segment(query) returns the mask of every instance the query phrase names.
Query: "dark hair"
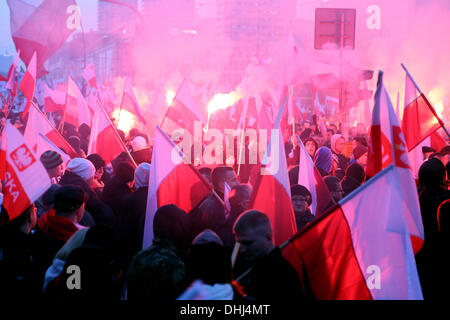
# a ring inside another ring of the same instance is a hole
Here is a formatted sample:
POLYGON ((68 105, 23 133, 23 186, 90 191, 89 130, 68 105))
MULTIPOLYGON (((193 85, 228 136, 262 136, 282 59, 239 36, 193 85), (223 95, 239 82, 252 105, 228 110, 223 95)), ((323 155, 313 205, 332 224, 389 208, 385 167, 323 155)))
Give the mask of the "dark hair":
POLYGON ((233 168, 228 166, 218 166, 212 171, 211 178, 213 185, 215 188, 218 187, 219 182, 224 181, 226 173, 230 172, 234 172, 233 168))
POLYGON ((290 186, 292 186, 296 184, 298 184, 299 172, 299 165, 297 165, 288 170, 288 174, 289 178, 290 186))
POLYGON ((56 213, 61 215, 70 214, 79 208, 80 208, 83 203, 86 202, 86 195, 82 188, 76 185, 63 185, 55 191, 54 200, 54 206, 56 213))
POLYGON ((97 153, 93 153, 89 155, 85 158, 88 160, 93 164, 96 170, 101 169, 99 168, 105 167, 106 164, 104 159, 98 154, 97 153))
POLYGON ((231 254, 228 249, 216 243, 206 243, 204 244, 200 244, 192 245, 187 255, 186 266, 187 279, 189 283, 195 280, 199 280, 209 285, 230 283, 232 279, 231 254))
POLYGON ((448 236, 449 229, 449 225, 450 207, 450 199, 447 199, 440 204, 437 210, 437 216, 438 228, 440 232, 445 232, 448 236))

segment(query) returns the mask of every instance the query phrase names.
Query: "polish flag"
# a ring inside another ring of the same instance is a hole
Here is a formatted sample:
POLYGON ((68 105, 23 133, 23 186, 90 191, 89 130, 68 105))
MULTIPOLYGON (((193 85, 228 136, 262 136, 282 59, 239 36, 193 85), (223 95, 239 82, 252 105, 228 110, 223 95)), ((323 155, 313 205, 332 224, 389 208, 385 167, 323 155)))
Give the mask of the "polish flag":
POLYGON ((83 70, 82 74, 83 78, 88 82, 91 87, 98 88, 97 86, 95 70, 93 64, 91 63, 83 70))
POLYGON ((179 128, 183 128, 189 131, 194 136, 194 121, 202 121, 200 110, 192 95, 188 84, 186 80, 183 80, 174 98, 171 106, 167 110, 165 117, 161 126, 162 129, 170 135, 175 129, 179 128))
MULTIPOLYGON (((261 171, 256 181, 247 209, 252 209, 257 210, 267 215, 270 220, 272 228, 273 241, 276 246, 280 246, 297 232, 297 229, 294 212, 291 200, 290 187, 283 140, 279 126, 284 107, 283 103, 277 117, 274 128, 272 131, 270 141, 266 151, 266 155, 262 161, 261 171)), ((295 269, 299 275, 302 280, 302 269, 299 258, 298 253, 293 246, 287 246, 283 251, 283 255, 295 269)))
POLYGON ((65 108, 64 121, 71 124, 77 128, 83 123, 84 123, 91 127, 91 111, 86 102, 76 83, 69 76, 68 81, 65 108))
MULTIPOLYGON (((400 177, 401 185, 401 190, 404 199, 412 198, 409 200, 404 200, 403 205, 405 214, 407 218, 408 227, 415 252, 419 251, 423 244, 423 230, 421 214, 418 210, 418 201, 413 195, 417 195, 417 192, 412 170, 409 162, 407 149, 402 149, 406 144, 405 140, 389 96, 382 83, 382 72, 380 71, 377 87, 377 91, 375 95, 375 104, 373 112, 373 118, 383 118, 381 127, 386 134, 387 147, 390 148, 390 160, 389 165, 393 163, 401 169, 397 170, 400 177), (390 128, 385 130, 385 126, 390 128)), ((372 137, 371 146, 369 149, 369 157, 371 157, 371 150, 378 150, 383 149, 384 154, 388 153, 379 145, 375 145, 377 140, 372 137)), ((376 157, 368 158, 368 167, 369 165, 369 158, 373 164, 375 158, 376 157)))
POLYGON ((8 77, 7 82, 5 87, 12 93, 12 96, 15 96, 16 94, 17 85, 16 72, 17 67, 19 59, 20 54, 20 50, 19 49, 16 57, 13 63, 10 68, 8 73, 8 77))
POLYGON ((408 148, 408 150, 412 150, 415 147, 422 141, 443 126, 442 120, 439 119, 433 107, 423 93, 419 91, 414 81, 406 70, 405 88, 405 97, 402 124, 402 129, 404 133, 408 148))
POLYGON ((50 186, 51 182, 47 172, 37 156, 21 134, 11 123, 7 121, 1 138, 0 159, 0 178, 5 182, 3 190, 4 197, 3 201, 3 205, 8 213, 10 221, 17 218, 20 214, 42 195, 50 186))
POLYGON ((138 117, 138 118, 142 123, 146 124, 146 121, 137 100, 133 91, 133 89, 131 85, 131 82, 127 79, 124 86, 121 104, 121 109, 129 111, 129 112, 138 117))
POLYGON ((154 237, 153 230, 153 221, 156 210, 164 205, 173 204, 187 212, 191 211, 197 205, 213 190, 209 184, 193 166, 184 163, 184 156, 180 150, 164 132, 161 128, 156 127, 155 134, 155 141, 151 167, 145 223, 143 243, 143 248, 150 246, 154 237))
POLYGON ((89 105, 94 111, 93 122, 88 149, 88 154, 97 153, 104 159, 107 164, 123 152, 126 152, 126 148, 111 121, 102 107, 98 102, 97 97, 89 96, 89 105))
POLYGON ((34 52, 26 71, 19 85, 19 89, 23 94, 27 101, 25 108, 22 114, 22 118, 24 118, 28 112, 34 95, 36 80, 36 52, 34 52))
POLYGON ((53 90, 49 88, 45 83, 44 85, 44 103, 45 113, 47 113, 57 111, 63 111, 65 107, 66 99, 66 90, 62 91, 58 90, 53 90))
POLYGON ((310 191, 312 198, 311 211, 314 216, 319 216, 327 210, 332 202, 333 201, 330 193, 320 174, 306 150, 306 149, 301 140, 298 138, 300 149, 300 154, 299 173, 298 184, 302 185, 310 191))
POLYGON ((32 147, 35 152, 37 147, 39 134, 41 134, 50 140, 54 144, 59 148, 72 157, 78 157, 78 155, 71 145, 67 141, 59 132, 50 122, 34 103, 32 103, 24 133, 24 137, 28 144, 32 147))
POLYGON ((382 84, 380 74, 375 98, 376 104, 387 104, 392 133, 389 138, 395 142, 392 146, 393 162, 387 167, 347 197, 339 202, 334 209, 323 215, 296 235, 295 244, 302 258, 313 291, 317 299, 352 300, 391 299, 423 299, 414 256, 423 244, 424 235, 417 192, 408 161, 406 144, 388 94, 382 84))
POLYGON ((56 152, 61 155, 63 162, 66 168, 71 159, 66 153, 59 148, 49 139, 44 135, 41 133, 39 133, 37 138, 36 155, 40 158, 41 155, 46 151, 51 150, 56 152))

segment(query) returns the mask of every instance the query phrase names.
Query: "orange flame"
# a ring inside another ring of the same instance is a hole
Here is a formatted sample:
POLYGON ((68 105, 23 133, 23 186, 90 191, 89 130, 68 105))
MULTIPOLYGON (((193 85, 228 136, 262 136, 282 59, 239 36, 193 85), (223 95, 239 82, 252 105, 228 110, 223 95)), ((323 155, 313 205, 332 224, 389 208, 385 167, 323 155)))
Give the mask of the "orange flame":
POLYGON ((219 93, 215 94, 208 104, 208 113, 213 113, 217 111, 218 110, 224 110, 238 102, 241 98, 242 96, 239 92, 233 91, 232 92, 226 93, 219 93))

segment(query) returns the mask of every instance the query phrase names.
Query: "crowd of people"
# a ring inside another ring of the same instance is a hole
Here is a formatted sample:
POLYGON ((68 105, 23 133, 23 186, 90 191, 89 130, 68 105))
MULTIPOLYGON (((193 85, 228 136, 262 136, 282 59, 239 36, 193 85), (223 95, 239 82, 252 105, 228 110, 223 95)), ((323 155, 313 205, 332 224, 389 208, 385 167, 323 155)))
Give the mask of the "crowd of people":
MULTIPOLYGON (((78 154, 64 169, 61 155, 54 151, 46 151, 39 157, 53 184, 39 199, 16 218, 10 221, 3 206, 0 221, 0 293, 8 297, 43 297, 59 300, 76 297, 112 300, 143 300, 154 303, 179 299, 262 300, 289 300, 314 299, 314 294, 308 286, 307 276, 299 275, 283 256, 281 249, 274 244, 271 222, 263 211, 246 210, 252 193, 254 180, 252 176, 257 165, 243 165, 238 176, 236 167, 221 165, 197 168, 202 176, 210 183, 216 195, 211 194, 189 213, 172 204, 160 207, 154 216, 153 225, 154 240, 151 246, 142 248, 151 165, 152 147, 147 135, 133 128, 127 137, 120 133, 137 167, 132 162, 128 153, 123 153, 108 166, 99 154, 88 154, 90 127, 83 125, 77 129, 65 125, 64 136, 78 154), (75 290, 68 285, 73 273, 72 266, 77 266, 82 270, 80 288, 75 290), (229 213, 215 195, 223 199, 227 194, 230 208, 229 213), (232 261, 233 249, 236 243, 240 244, 239 255, 232 261), (225 183, 232 189, 225 193, 225 183)), ((348 141, 334 124, 329 124, 325 134, 307 121, 295 125, 296 136, 288 129, 283 131, 291 188, 291 198, 298 232, 316 219, 310 209, 312 198, 310 190, 298 183, 300 145, 295 136, 300 138, 329 190, 332 197, 332 205, 365 183, 368 148, 368 137, 363 127, 355 128, 348 141), (348 142, 353 142, 351 155, 345 153, 348 142)), ((424 161, 418 173, 418 192, 425 233, 425 245, 416 257, 419 274, 425 299, 435 296, 439 293, 431 288, 445 272, 443 265, 449 236, 450 193, 449 189, 450 165, 450 145, 441 150, 423 149, 424 161)))

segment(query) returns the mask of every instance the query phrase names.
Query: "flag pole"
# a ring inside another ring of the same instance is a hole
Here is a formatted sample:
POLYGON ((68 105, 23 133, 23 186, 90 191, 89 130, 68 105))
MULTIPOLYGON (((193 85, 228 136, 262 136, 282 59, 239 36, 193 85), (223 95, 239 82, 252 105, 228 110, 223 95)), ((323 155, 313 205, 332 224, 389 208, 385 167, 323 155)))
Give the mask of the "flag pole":
POLYGON ((427 103, 427 105, 445 132, 450 139, 450 135, 445 126, 445 125, 436 112, 434 108, 431 104, 427 98, 420 89, 415 81, 409 72, 406 67, 402 62, 401 65, 404 70, 413 83, 417 90, 419 91, 420 95, 422 95, 427 103))
POLYGON ((97 97, 97 101, 102 111, 112 127, 116 136, 120 142, 122 146, 132 162, 136 169, 137 167, 137 165, 134 159, 130 153, 128 149, 125 145, 118 133, 116 127, 112 124, 111 120, 107 114, 98 96, 97 97))
POLYGON ((238 167, 237 173, 238 177, 240 173, 241 160, 244 143, 245 135, 246 124, 246 120, 248 108, 249 98, 247 98, 247 102, 245 108, 245 110, 243 116, 241 125, 242 127, 240 146, 239 150, 238 163, 238 167))

